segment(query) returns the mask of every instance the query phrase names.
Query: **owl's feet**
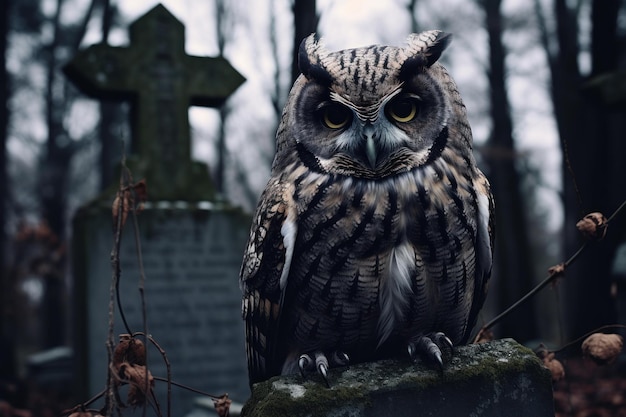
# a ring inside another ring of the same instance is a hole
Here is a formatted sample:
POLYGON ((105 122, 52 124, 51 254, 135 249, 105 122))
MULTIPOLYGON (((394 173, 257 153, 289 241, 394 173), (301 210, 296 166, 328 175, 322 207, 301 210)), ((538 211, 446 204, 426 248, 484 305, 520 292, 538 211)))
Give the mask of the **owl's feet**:
POLYGON ((328 370, 330 367, 343 366, 347 366, 349 363, 349 358, 347 354, 339 351, 334 351, 329 354, 328 357, 321 351, 314 351, 316 352, 306 353, 300 355, 298 363, 299 368, 302 375, 304 378, 309 373, 316 371, 322 378, 330 389, 330 385, 328 379, 328 370))
POLYGON ((443 332, 436 332, 426 335, 421 335, 411 340, 408 344, 407 349, 410 357, 414 361, 419 358, 429 363, 436 363, 440 370, 443 371, 444 361, 448 359, 452 353, 453 343, 443 332))

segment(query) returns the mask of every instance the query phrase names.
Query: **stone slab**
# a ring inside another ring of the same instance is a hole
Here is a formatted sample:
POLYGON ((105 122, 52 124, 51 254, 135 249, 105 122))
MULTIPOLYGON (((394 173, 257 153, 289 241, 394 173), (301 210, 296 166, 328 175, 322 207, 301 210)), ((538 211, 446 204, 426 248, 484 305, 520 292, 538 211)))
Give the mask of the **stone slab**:
POLYGON ((469 345, 456 348, 453 357, 442 373, 421 363, 411 363, 407 360, 387 360, 355 365, 348 368, 331 369, 330 375, 331 389, 327 388, 316 376, 306 381, 299 375, 277 377, 254 385, 252 396, 243 409, 242 416, 253 417, 305 416, 362 417, 384 416, 407 417, 411 416, 482 417, 508 416, 529 417, 554 417, 551 379, 550 374, 533 352, 509 338, 479 345, 469 345))

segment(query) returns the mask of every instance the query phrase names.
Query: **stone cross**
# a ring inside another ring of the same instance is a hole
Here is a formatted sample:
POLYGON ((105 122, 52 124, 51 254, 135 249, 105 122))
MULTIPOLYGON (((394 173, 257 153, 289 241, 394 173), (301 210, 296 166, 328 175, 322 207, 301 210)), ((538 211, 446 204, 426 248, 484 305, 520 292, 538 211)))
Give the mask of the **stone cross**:
POLYGON ((214 195, 206 165, 191 160, 190 126, 188 116, 188 106, 194 105, 215 107, 221 105, 232 92, 245 80, 223 57, 200 57, 186 55, 184 47, 184 25, 163 6, 159 4, 130 25, 130 47, 115 47, 104 44, 96 44, 80 52, 64 69, 69 78, 85 93, 96 98, 132 99, 133 105, 133 152, 136 156, 130 159, 129 164, 136 180, 142 177, 147 179, 151 200, 178 200, 195 201, 209 199, 214 195))

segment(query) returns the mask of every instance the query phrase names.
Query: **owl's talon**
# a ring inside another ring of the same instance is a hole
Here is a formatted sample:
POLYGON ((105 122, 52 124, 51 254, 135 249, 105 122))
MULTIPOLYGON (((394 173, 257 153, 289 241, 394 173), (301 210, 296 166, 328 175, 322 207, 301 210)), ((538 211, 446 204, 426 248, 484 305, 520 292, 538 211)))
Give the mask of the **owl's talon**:
POLYGON ((441 352, 439 351, 435 351, 437 352, 433 352, 433 354, 438 365, 441 371, 443 371, 443 366, 444 366, 441 352))
POLYGON ((318 371, 319 373, 322 377, 327 387, 330 388, 330 385, 327 374, 327 367, 324 363, 320 363, 318 366, 318 371))
POLYGON ((333 351, 327 355, 321 351, 316 351, 299 355, 298 364, 299 371, 304 379, 313 372, 317 372, 324 381, 326 385, 330 388, 330 385, 328 377, 328 372, 331 367, 340 366, 347 366, 349 363, 349 357, 346 353, 339 351, 333 351))
POLYGON ((329 363, 327 357, 321 352, 316 352, 315 357, 315 365, 318 372, 322 377, 329 388, 330 386, 328 379, 328 373, 329 363))
POLYGON ((437 364, 438 368, 443 372, 444 364, 444 357, 448 357, 452 354, 453 343, 443 332, 438 332, 433 334, 420 336, 408 343, 407 350, 410 357, 414 361, 421 357, 424 361, 437 364))
POLYGON ((298 366, 300 370, 300 372, 303 378, 307 377, 306 376, 306 372, 312 369, 312 362, 313 362, 311 358, 308 354, 301 354, 298 361, 298 366))
POLYGON ((441 332, 437 332, 431 337, 433 337, 436 344, 450 350, 453 348, 453 344, 451 340, 443 333, 441 332))
POLYGON ((338 366, 348 366, 350 362, 350 359, 348 355, 344 352, 338 351, 334 351, 331 355, 330 357, 331 361, 330 361, 333 365, 338 366))
POLYGON ((418 358, 416 358, 415 348, 412 342, 407 345, 407 351, 410 358, 414 361, 418 358))

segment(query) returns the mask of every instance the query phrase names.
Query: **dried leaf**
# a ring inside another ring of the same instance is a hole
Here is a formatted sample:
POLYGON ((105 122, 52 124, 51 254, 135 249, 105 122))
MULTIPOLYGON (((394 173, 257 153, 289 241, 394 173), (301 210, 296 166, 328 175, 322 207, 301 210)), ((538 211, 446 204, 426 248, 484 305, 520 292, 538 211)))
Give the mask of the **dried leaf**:
POLYGON ((129 343, 129 344, 126 356, 128 361, 132 365, 137 365, 146 366, 146 351, 144 343, 140 340, 136 338, 132 338, 129 343))
POLYGON ((488 329, 481 329, 477 335, 476 336, 473 343, 476 344, 486 343, 494 340, 494 335, 492 331, 488 329))
POLYGON ((551 277, 555 278, 551 283, 552 288, 555 288, 558 284, 563 276, 564 276, 566 267, 565 268, 565 263, 561 263, 548 268, 548 272, 550 276, 551 277))
POLYGON ((133 187, 138 206, 138 212, 143 208, 143 203, 146 203, 148 197, 146 180, 142 179, 133 185, 133 187))
POLYGON ((560 263, 549 268, 548 271, 549 275, 554 276, 556 276, 564 274, 565 270, 565 265, 564 263, 560 263))
POLYGON ((226 417, 230 414, 229 413, 230 406, 232 402, 233 401, 228 398, 228 394, 227 393, 216 399, 214 399, 214 404, 215 410, 216 410, 219 417, 226 417))
POLYGON ((583 236, 588 239, 593 240, 600 240, 605 237, 608 224, 606 217, 602 213, 598 212, 593 212, 588 214, 576 224, 576 226, 583 236))
POLYGON ((542 361, 544 365, 550 370, 552 377, 552 382, 557 382, 564 378, 565 374, 564 368, 561 362, 555 358, 555 354, 552 352, 547 352, 543 357, 542 361))
POLYGON ((130 385, 128 393, 128 403, 132 406, 144 405, 147 392, 151 392, 154 387, 154 379, 149 370, 147 370, 145 366, 139 365, 132 365, 128 363, 123 363, 120 367, 119 371, 121 377, 129 381, 130 385))
POLYGON ((118 191, 112 206, 113 228, 116 229, 119 216, 121 216, 121 226, 124 227, 128 215, 131 209, 135 209, 137 213, 143 210, 144 204, 147 200, 147 186, 146 181, 143 179, 138 182, 130 186, 118 191), (120 205, 121 207, 121 214, 120 211, 120 205))
POLYGON ((121 215, 121 227, 123 228, 125 224, 131 204, 131 195, 130 191, 126 189, 122 191, 118 191, 113 203, 112 208, 113 228, 114 232, 117 228, 119 217, 121 215))
POLYGON ((131 365, 137 365, 146 366, 146 351, 144 343, 139 339, 131 337, 129 334, 120 334, 120 340, 114 351, 113 358, 113 364, 118 370, 122 363, 127 363, 131 365))
POLYGON ((120 334, 120 342, 116 346, 113 353, 113 358, 112 363, 114 367, 118 370, 122 363, 125 362, 125 354, 128 347, 128 340, 130 339, 130 335, 126 334, 120 334))
POLYGON ((623 345, 623 341, 621 335, 614 334, 594 333, 587 338, 582 344, 582 349, 584 356, 590 358, 599 365, 608 364, 614 362, 621 352, 623 345))

